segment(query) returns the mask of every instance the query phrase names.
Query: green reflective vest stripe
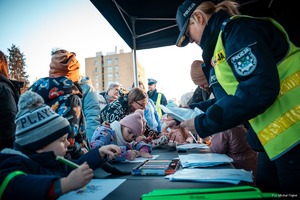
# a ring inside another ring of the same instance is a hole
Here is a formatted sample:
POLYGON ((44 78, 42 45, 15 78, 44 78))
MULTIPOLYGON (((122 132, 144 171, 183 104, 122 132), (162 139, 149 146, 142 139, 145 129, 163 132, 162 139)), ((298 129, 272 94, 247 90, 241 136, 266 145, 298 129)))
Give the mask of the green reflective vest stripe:
POLYGON ((3 196, 4 191, 6 188, 9 182, 15 177, 19 175, 25 174, 24 172, 20 171, 14 171, 10 173, 5 177, 5 178, 2 183, 0 187, 0 199, 2 199, 2 194, 3 196))
POLYGON ((159 117, 161 120, 162 115, 162 111, 160 107, 161 98, 162 94, 160 93, 159 92, 157 97, 156 104, 156 109, 159 117))
MULTIPOLYGON (((300 136, 299 132, 300 128, 300 105, 299 101, 300 95, 300 48, 295 47, 290 41, 286 32, 281 25, 274 20, 269 18, 260 18, 258 19, 269 20, 284 33, 289 44, 289 50, 286 56, 281 61, 277 63, 280 81, 280 91, 278 96, 274 103, 263 113, 257 116, 249 121, 253 129, 256 133, 266 152, 271 160, 274 160, 282 155, 290 149, 300 143, 300 136)), ((216 45, 213 58, 215 65, 214 67, 216 76, 219 82, 227 93, 227 94, 234 95, 237 88, 238 83, 230 67, 227 62, 224 48, 221 36, 222 31, 221 31, 216 45)), ((250 17, 248 16, 235 16, 230 19, 234 19, 240 17, 250 17)))

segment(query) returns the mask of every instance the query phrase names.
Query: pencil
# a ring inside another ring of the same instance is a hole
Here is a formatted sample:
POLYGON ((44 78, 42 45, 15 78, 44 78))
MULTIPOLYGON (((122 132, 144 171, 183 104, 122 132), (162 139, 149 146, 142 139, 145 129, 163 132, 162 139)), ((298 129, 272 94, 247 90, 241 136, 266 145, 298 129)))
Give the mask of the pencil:
POLYGON ((196 144, 197 142, 197 141, 193 134, 189 131, 188 131, 190 135, 191 135, 195 142, 196 144))
POLYGON ((79 166, 79 165, 69 160, 64 158, 65 157, 60 156, 56 156, 56 160, 57 160, 73 168, 78 168, 79 166))

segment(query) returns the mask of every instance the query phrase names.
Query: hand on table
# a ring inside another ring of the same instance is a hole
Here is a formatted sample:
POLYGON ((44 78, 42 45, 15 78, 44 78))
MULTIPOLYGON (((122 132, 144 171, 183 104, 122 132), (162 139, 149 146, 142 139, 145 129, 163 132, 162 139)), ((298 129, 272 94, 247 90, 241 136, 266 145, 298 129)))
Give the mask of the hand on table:
POLYGON ((144 158, 152 158, 153 157, 150 153, 146 152, 141 152, 140 155, 144 158))
POLYGON ((109 145, 105 145, 99 148, 99 152, 101 157, 104 158, 106 154, 107 156, 108 154, 109 159, 112 160, 122 153, 122 151, 119 146, 111 144, 109 145))
POLYGON ((127 150, 126 158, 129 160, 133 160, 138 157, 140 156, 140 152, 136 150, 127 150), (130 156, 127 156, 128 155, 130 156))

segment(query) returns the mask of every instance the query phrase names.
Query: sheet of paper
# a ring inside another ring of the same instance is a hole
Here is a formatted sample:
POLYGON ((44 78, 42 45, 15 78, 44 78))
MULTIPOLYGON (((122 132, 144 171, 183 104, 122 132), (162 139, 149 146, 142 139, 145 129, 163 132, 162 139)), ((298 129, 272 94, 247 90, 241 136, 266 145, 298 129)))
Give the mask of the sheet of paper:
POLYGON ((104 198, 110 193, 114 190, 126 180, 127 179, 92 179, 90 183, 89 183, 84 187, 75 191, 73 191, 63 195, 59 198, 57 199, 62 200, 83 200, 81 199, 88 200, 102 199, 104 198))
POLYGON ((188 108, 173 107, 169 107, 162 105, 160 105, 160 108, 166 113, 171 116, 175 119, 181 122, 182 122, 195 117, 200 114, 204 112, 198 109, 193 109, 195 110, 188 108))
POLYGON ((144 162, 146 160, 153 160, 158 158, 160 156, 158 155, 151 155, 154 157, 150 158, 147 158, 139 157, 134 160, 130 160, 132 161, 128 160, 124 161, 125 162, 133 162, 131 163, 144 162))
POLYGON ((218 165, 222 164, 229 163, 233 162, 233 159, 229 157, 225 154, 211 153, 197 153, 199 154, 195 154, 179 155, 182 167, 186 168, 187 167, 206 167, 218 165))
POLYGON ((240 181, 253 182, 252 173, 253 172, 242 170, 244 169, 221 169, 223 170, 217 169, 196 169, 186 168, 176 172, 172 175, 168 176, 171 181, 186 181, 207 182, 225 182, 227 183, 238 184, 240 181))

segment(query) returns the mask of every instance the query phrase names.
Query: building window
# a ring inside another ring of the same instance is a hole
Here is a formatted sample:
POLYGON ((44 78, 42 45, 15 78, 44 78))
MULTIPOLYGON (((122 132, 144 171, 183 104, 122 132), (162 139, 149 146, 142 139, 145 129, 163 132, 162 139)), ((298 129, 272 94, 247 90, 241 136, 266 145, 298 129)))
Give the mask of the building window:
POLYGON ((115 70, 117 73, 118 69, 118 66, 115 66, 115 70))
POLYGON ((112 59, 107 59, 107 65, 111 65, 112 63, 112 59))
POLYGON ((107 67, 107 72, 110 73, 114 70, 113 69, 112 67, 107 67))
POLYGON ((113 74, 109 73, 107 75, 108 78, 112 78, 113 76, 113 74))
POLYGON ((98 62, 99 64, 98 60, 95 60, 94 65, 97 66, 98 66, 98 62))
POLYGON ((115 64, 118 64, 118 58, 115 58, 115 64))
POLYGON ((95 70, 95 72, 98 72, 98 67, 96 67, 95 70))

